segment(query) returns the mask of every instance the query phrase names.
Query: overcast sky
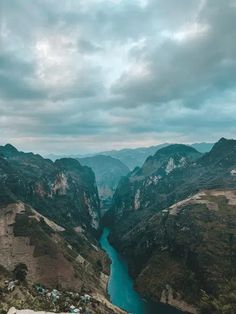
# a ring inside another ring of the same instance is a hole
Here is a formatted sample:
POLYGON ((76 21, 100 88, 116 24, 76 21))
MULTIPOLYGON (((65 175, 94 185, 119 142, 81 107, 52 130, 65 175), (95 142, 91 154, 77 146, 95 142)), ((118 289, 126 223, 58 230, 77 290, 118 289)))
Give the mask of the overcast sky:
POLYGON ((221 137, 236 137, 236 0, 230 0, 28 0, 0 0, 0 121, 1 145, 9 142, 24 150, 31 150, 42 153, 84 153, 128 147, 148 146, 164 142, 181 142, 214 141, 221 137))

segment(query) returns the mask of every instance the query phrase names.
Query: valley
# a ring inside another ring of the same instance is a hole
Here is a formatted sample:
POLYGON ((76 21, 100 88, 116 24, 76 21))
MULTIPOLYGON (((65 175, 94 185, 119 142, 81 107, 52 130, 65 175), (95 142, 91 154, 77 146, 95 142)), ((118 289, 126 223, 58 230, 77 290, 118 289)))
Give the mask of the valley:
POLYGON ((5 313, 12 305, 18 310, 30 307, 33 311, 42 310, 60 312, 71 312, 73 307, 80 313, 107 313, 158 314, 191 313, 210 314, 214 313, 233 314, 235 309, 236 266, 236 175, 236 141, 221 138, 208 153, 201 153, 192 147, 181 144, 173 144, 158 149, 154 155, 148 157, 141 168, 137 167, 132 172, 118 160, 104 156, 78 160, 71 158, 64 158, 53 161, 34 154, 21 152, 9 144, 0 147, 0 250, 5 253, 0 255, 0 265, 1 310, 5 313), (16 269, 21 269, 21 280, 16 278, 16 269), (7 281, 14 286, 12 291, 8 291, 7 281), (43 287, 41 293, 35 286, 43 287), (56 300, 51 297, 56 293, 56 300), (86 303, 84 295, 88 295, 86 303))

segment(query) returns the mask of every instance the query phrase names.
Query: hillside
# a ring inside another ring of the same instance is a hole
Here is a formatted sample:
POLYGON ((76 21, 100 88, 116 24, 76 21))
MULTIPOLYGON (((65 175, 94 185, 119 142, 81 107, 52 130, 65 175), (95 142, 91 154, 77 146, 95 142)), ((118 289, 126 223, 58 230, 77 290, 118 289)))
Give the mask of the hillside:
POLYGON ((0 225, 1 229, 0 238, 0 251, 5 253, 0 255, 0 311, 7 311, 12 305, 19 309, 24 309, 30 307, 31 309, 38 310, 69 312, 71 306, 77 305, 83 309, 80 313, 87 313, 87 309, 92 313, 116 313, 120 314, 124 312, 110 304, 107 299, 106 292, 109 270, 109 262, 104 252, 99 249, 95 239, 87 238, 84 233, 77 233, 72 229, 65 229, 52 221, 41 215, 30 206, 20 202, 16 202, 0 208, 0 225), (82 297, 87 294, 91 296, 91 300, 84 303, 82 297))
MULTIPOLYGON (((98 291, 103 291, 105 288, 96 273, 100 269, 96 269, 96 261, 99 260, 103 263, 107 262, 104 254, 95 247, 96 241, 88 240, 84 234, 76 234, 73 230, 65 229, 52 221, 41 215, 30 206, 21 202, 8 204, 6 207, 1 207, 0 214, 0 222, 1 228, 0 243, 1 251, 5 251, 0 259, 0 263, 5 269, 12 270, 20 263, 26 264, 28 271, 27 279, 29 283, 33 284, 38 282, 48 287, 55 287, 58 285, 65 289, 76 289, 80 290, 84 284, 89 289, 97 287, 98 291), (84 268, 83 263, 86 263, 88 267, 84 268)), ((104 263, 104 268, 107 274, 108 269, 104 263)))
POLYGON ((230 314, 235 313, 236 307, 236 190, 207 190, 201 192, 141 221, 128 230, 126 229, 132 219, 132 215, 126 216, 125 226, 115 229, 119 231, 119 249, 129 261, 130 270, 135 278, 136 288, 145 296, 175 306, 190 313, 219 313, 230 314))
POLYGON ((7 311, 11 305, 21 309, 29 307, 33 310, 71 311, 69 307, 77 303, 82 309, 81 313, 122 313, 109 303, 106 290, 109 272, 109 261, 105 254, 99 247, 96 237, 99 231, 100 223, 100 208, 97 188, 94 174, 90 168, 82 166, 77 160, 66 158, 52 162, 32 153, 20 152, 10 144, 0 147, 0 251, 5 253, 0 255, 0 311, 7 311), (83 300, 83 294, 91 294, 91 300, 85 304, 83 300), (43 287, 43 291, 35 289, 35 284, 43 287))

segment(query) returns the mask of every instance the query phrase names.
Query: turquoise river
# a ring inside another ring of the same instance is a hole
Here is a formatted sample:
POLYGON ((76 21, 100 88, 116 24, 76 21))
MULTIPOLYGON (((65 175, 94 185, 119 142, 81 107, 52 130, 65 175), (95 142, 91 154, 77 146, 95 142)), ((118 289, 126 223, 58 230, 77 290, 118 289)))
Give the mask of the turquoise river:
POLYGON ((104 228, 103 232, 100 239, 100 244, 103 249, 107 253, 111 260, 111 272, 108 285, 108 292, 110 296, 112 303, 120 307, 125 310, 129 313, 134 314, 176 314, 183 313, 173 308, 168 306, 157 302, 155 303, 148 301, 143 300, 139 294, 135 290, 133 286, 133 281, 128 272, 127 266, 125 262, 111 244, 109 243, 108 238, 110 232, 108 228, 104 228))

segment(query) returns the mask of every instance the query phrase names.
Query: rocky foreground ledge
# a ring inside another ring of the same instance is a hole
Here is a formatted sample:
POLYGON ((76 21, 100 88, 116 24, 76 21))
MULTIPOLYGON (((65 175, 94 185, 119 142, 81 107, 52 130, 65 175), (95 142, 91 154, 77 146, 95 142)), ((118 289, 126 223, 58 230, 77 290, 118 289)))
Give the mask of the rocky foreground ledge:
MULTIPOLYGON (((107 299, 100 295, 95 295, 97 296, 94 296, 100 304, 101 306, 94 311, 96 312, 90 311, 88 312, 90 313, 97 313, 122 314, 126 314, 128 313, 124 311, 118 307, 109 302, 107 299)), ((55 312, 40 311, 36 311, 29 309, 25 309, 19 310, 14 307, 11 307, 7 313, 8 314, 55 314, 55 312)), ((75 311, 67 312, 62 312, 56 314, 64 314, 75 313, 80 314, 84 313, 83 310, 79 310, 75 311)))
MULTIPOLYGON (((14 307, 11 307, 8 312, 7 314, 53 314, 53 312, 40 311, 36 312, 32 310, 27 309, 23 310, 18 310, 14 307)), ((59 313, 62 314, 67 314, 65 313, 59 313)))

